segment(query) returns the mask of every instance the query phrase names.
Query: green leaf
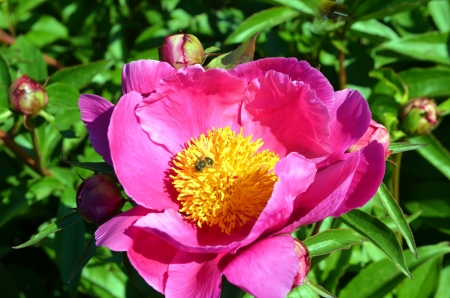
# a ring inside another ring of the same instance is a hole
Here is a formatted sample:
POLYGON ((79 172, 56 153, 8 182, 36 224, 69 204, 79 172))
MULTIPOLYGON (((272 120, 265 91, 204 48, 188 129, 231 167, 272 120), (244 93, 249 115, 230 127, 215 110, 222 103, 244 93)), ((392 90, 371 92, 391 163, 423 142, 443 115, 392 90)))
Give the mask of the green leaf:
POLYGON ((447 0, 436 0, 428 2, 428 10, 433 20, 440 32, 445 32, 450 31, 450 2, 447 0))
POLYGON ((441 256, 430 261, 417 268, 416 270, 412 271, 412 279, 406 279, 397 289, 397 298, 412 298, 433 297, 438 285, 439 277, 439 266, 441 262, 443 257, 441 256))
POLYGON ((450 96, 450 84, 448 84, 448 79, 450 76, 450 68, 441 66, 436 67, 426 68, 411 68, 407 70, 403 71, 398 74, 409 88, 409 92, 410 98, 419 97, 431 97, 450 96))
POLYGON ((446 100, 445 101, 438 105, 438 110, 441 116, 444 116, 450 114, 450 98, 446 100))
POLYGON ((226 44, 239 43, 244 41, 248 39, 252 36, 257 33, 271 28, 279 24, 283 23, 296 17, 301 13, 291 8, 287 7, 274 7, 254 14, 241 23, 238 27, 233 33, 228 36, 224 43, 226 44))
POLYGON ((26 1, 18 1, 18 5, 16 11, 15 10, 15 15, 17 19, 23 14, 33 9, 38 6, 44 2, 48 1, 46 0, 28 0, 26 1))
POLYGON ((0 53, 0 107, 3 107, 8 108, 9 106, 9 94, 8 94, 10 83, 11 85, 11 78, 9 70, 9 65, 7 61, 4 56, 0 53))
POLYGON ((352 20, 378 19, 388 16, 393 15, 402 11, 410 10, 418 7, 423 4, 428 2, 430 0, 392 0, 388 1, 359 1, 357 6, 352 15, 352 20))
POLYGON ((22 74, 26 74, 30 77, 38 81, 43 82, 47 77, 47 68, 42 55, 38 48, 33 45, 27 38, 23 36, 19 36, 11 47, 14 51, 18 60, 18 66, 22 74))
POLYGON ((305 278, 304 283, 310 288, 322 297, 329 298, 331 298, 336 297, 325 289, 319 285, 307 278, 305 278))
POLYGON ((79 89, 88 84, 93 77, 99 73, 108 65, 109 61, 102 60, 98 61, 64 68, 54 73, 51 77, 49 83, 50 84, 58 82, 67 84, 76 89, 79 89))
POLYGON ((428 145, 426 144, 414 144, 406 142, 397 142, 393 143, 390 143, 388 150, 392 150, 392 154, 394 154, 407 151, 417 150, 417 149, 428 145))
MULTIPOLYGON (((398 227, 393 221, 390 217, 384 217, 386 218, 381 218, 381 219, 390 229, 394 231, 398 231, 398 227)), ((406 220, 408 224, 419 218, 422 213, 422 211, 420 210, 411 215, 406 217, 406 220)))
POLYGON ((73 278, 79 273, 80 273, 83 268, 89 261, 94 254, 97 248, 95 241, 95 237, 93 235, 92 237, 86 245, 84 249, 82 254, 78 260, 70 275, 68 282, 70 283, 73 278))
MULTIPOLYGON (((404 280, 407 277, 400 272, 389 260, 385 259, 380 261, 373 263, 366 267, 341 290, 339 297, 347 298, 384 297, 404 280)), ((414 270, 425 263, 442 256, 450 252, 450 248, 448 243, 441 243, 441 244, 419 247, 418 250, 418 258, 416 259, 409 251, 405 251, 405 254, 407 265, 411 270, 414 270)))
POLYGON ((100 173, 112 175, 116 176, 115 175, 114 168, 110 165, 105 162, 80 162, 72 161, 62 158, 61 159, 62 161, 73 166, 79 167, 85 169, 100 173))
POLYGON ((317 292, 313 290, 304 283, 300 286, 296 287, 288 294, 287 298, 317 298, 321 297, 317 294, 317 292))
POLYGON ((14 249, 18 249, 26 247, 35 244, 45 238, 52 234, 57 232, 69 226, 78 222, 82 219, 80 215, 76 212, 73 212, 69 214, 58 219, 54 222, 50 224, 40 232, 34 236, 26 242, 20 245, 13 247, 14 249))
POLYGON ((385 253, 390 260, 407 276, 410 277, 410 273, 406 265, 404 256, 400 245, 394 232, 387 227, 384 223, 377 218, 357 209, 355 209, 340 217, 343 222, 360 234, 364 236, 385 253))
POLYGON ((422 147, 416 150, 418 153, 438 170, 443 174, 450 180, 450 152, 440 143, 438 139, 434 137, 430 132, 428 135, 424 135, 412 137, 408 137, 408 141, 414 144, 423 144, 427 142, 428 146, 422 147))
POLYGON ((56 105, 61 107, 68 108, 78 109, 78 101, 80 94, 77 89, 70 85, 63 83, 53 83, 48 85, 45 89, 48 95, 49 102, 47 103, 50 105, 56 105))
POLYGON ((394 90, 395 98, 398 103, 402 104, 407 102, 409 98, 409 92, 408 87, 394 70, 390 68, 383 68, 378 70, 374 70, 369 73, 369 76, 384 81, 387 86, 394 90))
POLYGON ((13 114, 8 108, 4 107, 0 107, 0 124, 1 124, 6 121, 9 117, 13 115, 13 114))
POLYGON ((39 19, 31 28, 26 34, 27 39, 34 43, 34 44, 40 48, 55 41, 59 39, 66 39, 68 36, 68 30, 66 26, 53 17, 46 15, 42 15, 39 19))
POLYGON ((383 182, 379 187, 375 196, 379 198, 383 205, 386 209, 389 215, 398 227, 400 232, 406 241, 412 253, 417 257, 417 250, 413 235, 404 214, 400 207, 386 187, 383 182))
POLYGON ((297 0, 273 0, 273 2, 280 4, 284 6, 290 7, 301 12, 314 16, 318 14, 317 7, 317 1, 313 0, 301 0, 303 1, 297 0))
MULTIPOLYGON (((422 61, 428 61, 450 65, 450 58, 448 48, 448 42, 450 34, 449 32, 442 33, 434 32, 426 32, 428 33, 410 35, 397 40, 393 40, 382 44, 374 49, 373 53, 375 60, 375 67, 377 68, 385 64, 396 61, 400 59, 416 59, 422 61), (397 56, 392 56, 394 60, 385 60, 383 57, 391 55, 392 52, 398 54, 397 56)), ((365 4, 372 1, 364 1, 365 4)))
POLYGON ((255 44, 258 34, 255 34, 249 39, 243 43, 237 48, 229 53, 223 54, 211 60, 209 64, 204 69, 218 68, 233 69, 239 64, 247 62, 252 61, 255 49, 255 44))
POLYGON ((353 251, 353 246, 347 250, 343 250, 332 254, 328 256, 324 265, 323 270, 321 276, 321 281, 322 279, 321 285, 325 288, 334 293, 336 293, 339 280, 345 273, 350 264, 349 265, 353 251))
POLYGON ((388 40, 395 40, 399 38, 398 34, 392 29, 388 26, 375 19, 371 19, 367 20, 361 21, 355 23, 351 25, 350 30, 366 34, 370 36, 374 36, 381 37, 388 40))
POLYGON ((344 249, 349 249, 353 245, 362 243, 365 240, 359 236, 354 234, 351 230, 345 229, 330 229, 332 230, 327 230, 307 239, 303 241, 308 248, 311 257, 330 253, 336 251, 344 249))
POLYGON ((150 298, 157 297, 163 297, 165 296, 161 294, 148 285, 146 281, 143 279, 130 262, 126 253, 127 252, 123 252, 122 255, 123 264, 129 280, 131 281, 134 286, 142 292, 145 296, 146 297, 152 297, 150 298))
POLYGON ((449 298, 450 296, 450 283, 448 282, 450 279, 450 263, 447 261, 446 265, 442 269, 440 272, 439 284, 435 295, 435 298, 449 298))

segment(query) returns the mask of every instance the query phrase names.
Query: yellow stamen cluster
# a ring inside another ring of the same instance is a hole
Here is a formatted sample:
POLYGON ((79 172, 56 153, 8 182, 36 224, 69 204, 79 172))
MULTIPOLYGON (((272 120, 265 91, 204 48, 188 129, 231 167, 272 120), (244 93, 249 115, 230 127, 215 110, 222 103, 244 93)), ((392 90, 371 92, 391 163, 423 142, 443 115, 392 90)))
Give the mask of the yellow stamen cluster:
POLYGON ((260 139, 252 141, 252 136, 242 137, 242 129, 238 135, 228 127, 209 130, 206 137, 203 133, 199 138, 192 138, 187 144, 186 148, 177 154, 173 160, 175 175, 171 176, 174 186, 179 193, 178 198, 181 205, 179 212, 183 213, 187 219, 194 221, 200 227, 205 224, 210 226, 218 225, 222 232, 229 234, 238 226, 243 226, 248 220, 258 218, 271 196, 277 177, 272 170, 279 159, 278 155, 269 150, 258 151, 264 143, 260 139))

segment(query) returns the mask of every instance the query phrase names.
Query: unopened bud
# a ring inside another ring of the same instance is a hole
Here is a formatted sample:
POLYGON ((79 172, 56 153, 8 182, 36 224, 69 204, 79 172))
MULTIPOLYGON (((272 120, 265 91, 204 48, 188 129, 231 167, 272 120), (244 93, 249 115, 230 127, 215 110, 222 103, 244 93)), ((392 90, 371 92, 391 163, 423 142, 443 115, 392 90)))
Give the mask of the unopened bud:
POLYGON ((406 104, 402 106, 399 112, 399 117, 402 124, 403 129, 406 133, 416 135, 421 135, 426 133, 438 125, 440 115, 436 104, 433 100, 426 98, 417 98, 410 101, 406 104))
POLYGON ((114 179, 107 175, 99 174, 87 178, 79 187, 76 198, 77 208, 77 212, 87 221, 96 224, 101 224, 120 213, 124 204, 124 200, 118 187, 114 179))
POLYGON ((311 264, 309 252, 305 244, 300 241, 296 239, 294 239, 295 248, 295 252, 299 260, 299 265, 296 276, 295 275, 294 280, 292 288, 294 288, 301 285, 302 284, 310 269, 311 264))
POLYGON ((353 152, 361 149, 365 147, 373 141, 377 141, 383 145, 385 154, 385 159, 387 159, 392 152, 388 150, 390 143, 390 136, 388 130, 382 125, 378 123, 371 119, 369 127, 363 136, 354 144, 348 149, 348 152, 353 152))
POLYGON ((195 64, 202 64, 204 57, 204 51, 202 46, 198 38, 193 35, 189 34, 178 34, 174 35, 166 36, 163 46, 159 48, 159 60, 167 62, 177 69, 195 64))
POLYGON ((25 75, 24 75, 12 83, 9 89, 9 95, 10 105, 16 110, 22 114, 27 115, 34 115, 38 113, 47 105, 48 99, 47 94, 44 89, 39 83, 25 75))

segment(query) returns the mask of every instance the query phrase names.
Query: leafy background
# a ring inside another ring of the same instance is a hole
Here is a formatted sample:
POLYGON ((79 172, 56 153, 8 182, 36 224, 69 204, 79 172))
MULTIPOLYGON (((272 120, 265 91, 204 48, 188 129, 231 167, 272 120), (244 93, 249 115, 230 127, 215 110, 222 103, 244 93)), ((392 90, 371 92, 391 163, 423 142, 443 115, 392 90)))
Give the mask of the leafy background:
MULTIPOLYGON (((320 224, 301 228, 294 235, 306 243, 312 254, 312 267, 307 284, 293 290, 289 297, 315 297, 329 294, 317 285, 340 297, 450 297, 450 263, 449 254, 450 214, 450 122, 444 118, 450 109, 450 0, 345 0, 345 9, 331 2, 324 12, 315 0, 275 0, 245 1, 223 0, 100 1, 74 0, 47 1, 43 0, 13 0, 0 2, 0 225, 0 285, 3 297, 126 297, 159 296, 142 282, 122 255, 92 245, 91 239, 96 227, 79 220, 73 211, 77 186, 93 173, 91 162, 102 162, 87 139, 87 132, 81 120, 77 104, 80 93, 98 94, 116 103, 121 95, 121 71, 124 64, 137 59, 157 59, 157 50, 166 35, 182 32, 196 35, 205 47, 216 46, 223 52, 231 51, 258 31, 255 58, 284 56, 307 60, 313 66, 318 66, 336 89, 351 88, 359 90, 369 102, 374 119, 388 127, 393 141, 429 145, 418 149, 392 155, 386 172, 385 185, 367 205, 338 219, 327 219, 320 224), (26 74, 45 85, 50 99, 44 114, 33 117, 35 137, 23 126, 23 117, 11 110, 8 104, 8 87, 20 74, 26 74), (403 132, 397 116, 398 107, 414 97, 427 97, 435 99, 442 114, 441 123, 434 131, 422 136, 409 136, 403 132), (11 248, 25 242, 59 217, 70 215, 50 227, 49 236, 32 246, 20 249, 11 248), (61 157, 69 160, 78 167, 62 162, 61 157), (407 279, 408 269, 415 280, 407 279), (35 142, 41 154, 37 159, 35 142), (413 240, 406 221, 411 225, 413 240), (396 202, 404 209, 404 217, 396 202), (343 11, 347 17, 338 16, 343 11)), ((223 297, 243 297, 248 295, 224 281, 223 297)), ((395 152, 415 147, 400 144, 395 152)))

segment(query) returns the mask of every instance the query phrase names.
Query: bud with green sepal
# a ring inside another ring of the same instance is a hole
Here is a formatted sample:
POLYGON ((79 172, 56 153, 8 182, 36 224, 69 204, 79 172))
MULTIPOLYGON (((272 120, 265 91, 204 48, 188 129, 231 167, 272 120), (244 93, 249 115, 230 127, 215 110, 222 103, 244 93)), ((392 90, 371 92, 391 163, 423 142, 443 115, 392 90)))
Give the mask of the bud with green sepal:
POLYGON ((188 66, 196 64, 203 64, 205 55, 204 50, 198 38, 193 35, 189 34, 182 34, 184 33, 167 36, 165 39, 163 46, 159 48, 159 60, 166 62, 170 64, 177 69, 188 66))
POLYGON ((42 86, 36 81, 32 79, 26 75, 24 75, 12 83, 9 89, 9 96, 10 104, 15 110, 24 115, 35 115, 41 111, 48 103, 48 97, 43 86, 42 86))
POLYGON ((399 115, 400 120, 402 124, 403 129, 406 133, 414 135, 421 135, 427 133, 438 125, 439 121, 440 114, 437 107, 436 103, 432 99, 424 98, 416 98, 411 100, 400 108, 399 115))

